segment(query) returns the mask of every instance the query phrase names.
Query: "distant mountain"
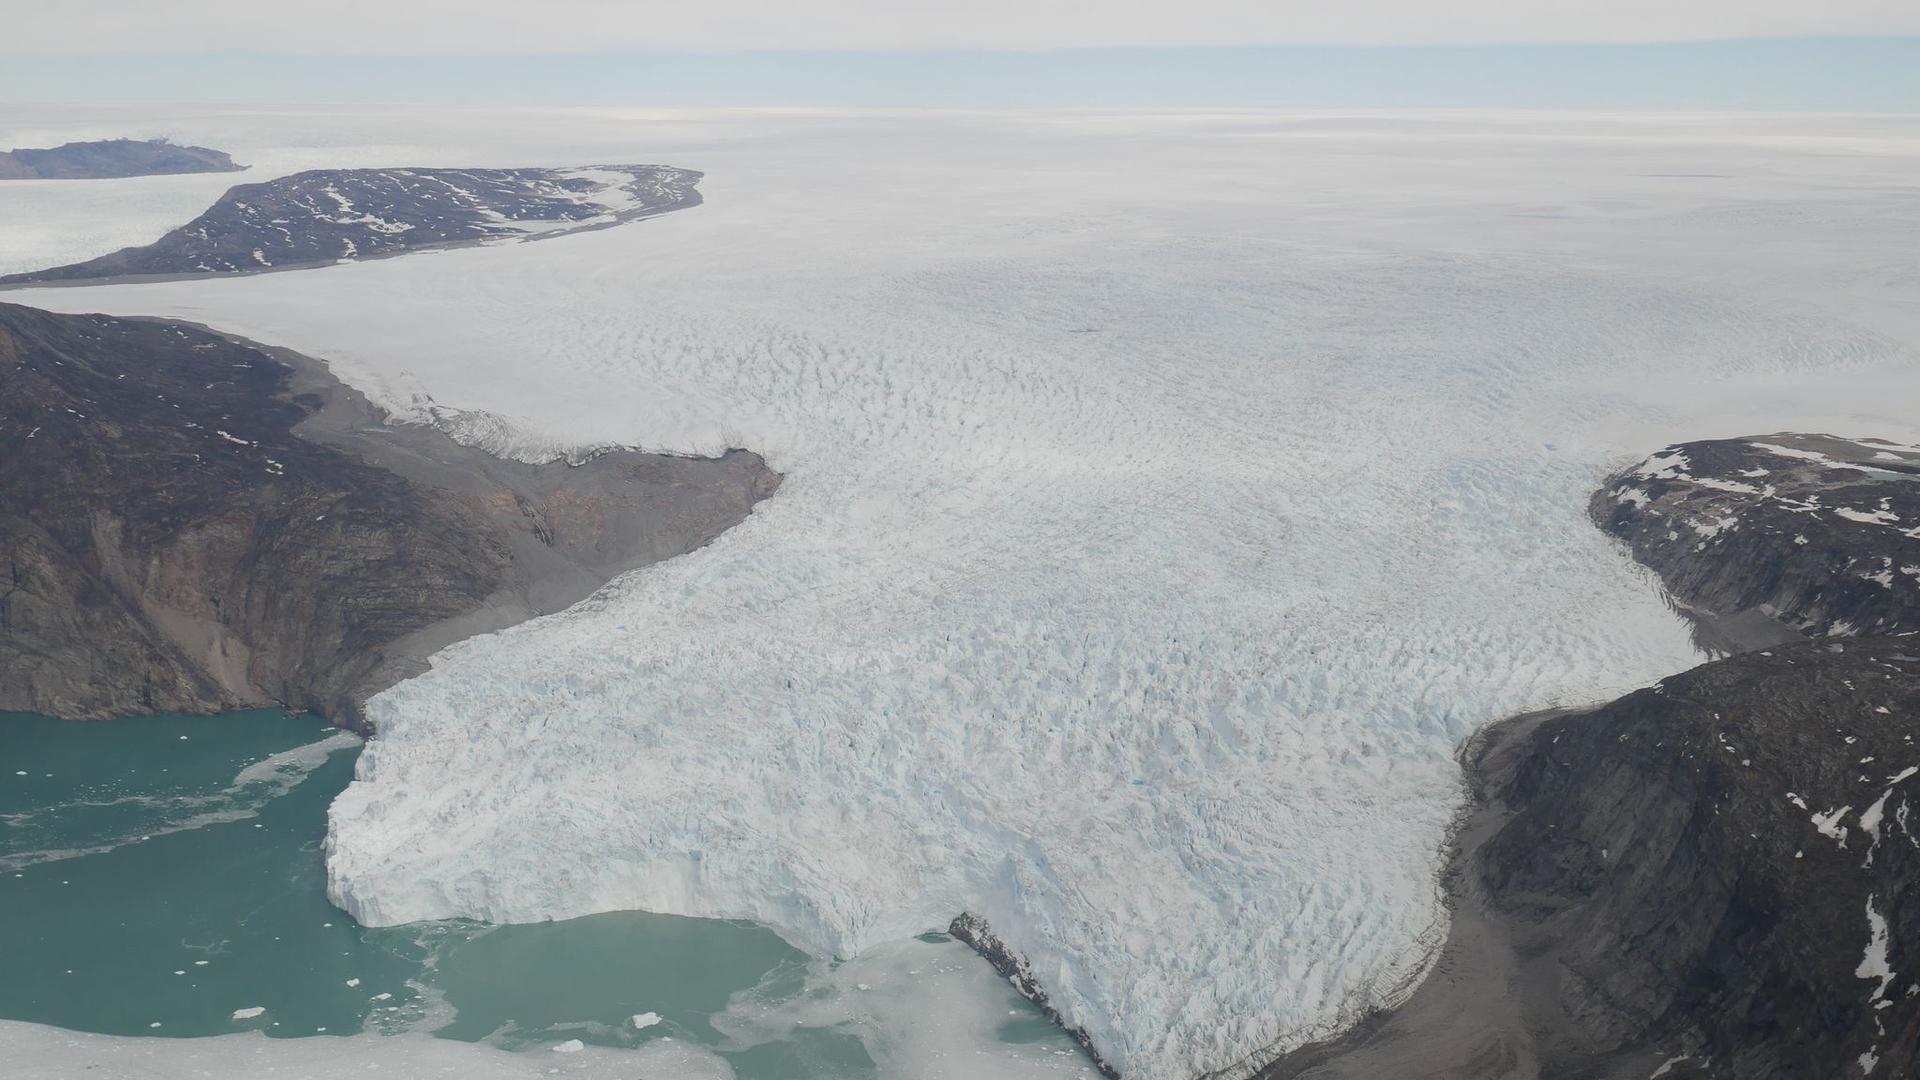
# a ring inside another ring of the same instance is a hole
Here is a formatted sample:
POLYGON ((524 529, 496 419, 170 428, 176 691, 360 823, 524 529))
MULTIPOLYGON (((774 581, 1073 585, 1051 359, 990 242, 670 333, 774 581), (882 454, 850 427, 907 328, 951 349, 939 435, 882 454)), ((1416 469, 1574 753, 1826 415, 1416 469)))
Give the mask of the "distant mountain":
POLYGON ((654 165, 611 165, 579 168, 464 169, 412 168, 315 170, 233 187, 198 217, 148 245, 123 249, 82 263, 0 277, 0 284, 91 279, 122 276, 235 274, 388 256, 415 250, 497 240, 543 238, 613 225, 699 204, 699 172, 654 165))
POLYGON ((19 148, 0 154, 0 179, 68 179, 113 178, 152 175, 240 171, 245 169, 224 152, 197 146, 180 146, 163 139, 153 140, 116 139, 85 142, 70 142, 54 148, 19 148))

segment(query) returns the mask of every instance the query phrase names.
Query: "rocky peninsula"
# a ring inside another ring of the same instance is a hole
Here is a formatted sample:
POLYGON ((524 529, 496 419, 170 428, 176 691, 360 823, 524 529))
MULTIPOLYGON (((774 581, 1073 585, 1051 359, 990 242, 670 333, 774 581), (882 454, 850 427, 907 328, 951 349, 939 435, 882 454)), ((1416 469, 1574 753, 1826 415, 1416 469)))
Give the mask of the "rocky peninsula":
POLYGON ((138 140, 122 139, 71 142, 50 148, 17 148, 0 154, 0 179, 98 179, 177 174, 242 171, 247 167, 235 163, 227 153, 209 148, 176 144, 166 139, 138 140))
POLYGON ((81 719, 156 712, 209 712, 265 704, 311 709, 343 725, 363 727, 360 706, 369 695, 423 668, 427 655, 453 641, 567 607, 617 574, 698 547, 743 518, 780 480, 757 455, 743 451, 701 460, 613 449, 579 463, 524 464, 495 458, 430 426, 394 423, 311 359, 181 323, 48 312, 0 303, 0 708, 81 719))
POLYGON ((0 276, 0 284, 91 282, 109 278, 163 278, 237 274, 310 267, 490 241, 549 238, 619 224, 697 205, 699 172, 654 165, 610 165, 584 168, 460 169, 437 168, 333 169, 307 171, 230 189, 199 216, 150 243, 66 266, 0 276))

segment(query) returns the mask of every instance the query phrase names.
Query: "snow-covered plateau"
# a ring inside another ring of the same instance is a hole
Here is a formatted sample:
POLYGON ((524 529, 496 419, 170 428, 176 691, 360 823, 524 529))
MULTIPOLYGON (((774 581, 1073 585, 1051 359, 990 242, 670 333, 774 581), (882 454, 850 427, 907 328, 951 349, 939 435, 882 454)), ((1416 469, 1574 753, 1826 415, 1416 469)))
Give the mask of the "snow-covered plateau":
MULTIPOLYGON (((1719 115, 1116 113, 1041 114, 393 110, 75 111, 29 107, 0 122, 0 143, 165 131, 231 150, 264 177, 312 167, 546 165, 641 160, 703 171, 704 207, 553 242, 476 248, 259 277, 19 291, 4 298, 61 310, 183 316, 314 355, 401 417, 467 409, 496 451, 534 456, 613 443, 687 453, 753 448, 787 476, 778 494, 706 549, 625 576, 571 610, 455 646, 368 706, 379 732, 332 812, 329 864, 336 900, 369 924, 463 915, 511 922, 626 908, 758 920, 819 955, 854 956, 974 912, 1028 960, 1056 1008, 1129 1078, 1234 1077, 1405 992, 1445 930, 1434 877, 1460 792, 1454 748, 1480 725, 1521 710, 1593 700, 1688 667, 1697 657, 1652 580, 1585 519, 1586 500, 1608 471, 1670 442, 1792 428, 1913 441, 1920 412, 1920 119, 1719 115)), ((0 205, 0 273, 92 257, 193 217, 225 181, 184 177, 123 181, 124 213, 84 186, 19 181, 0 205)))

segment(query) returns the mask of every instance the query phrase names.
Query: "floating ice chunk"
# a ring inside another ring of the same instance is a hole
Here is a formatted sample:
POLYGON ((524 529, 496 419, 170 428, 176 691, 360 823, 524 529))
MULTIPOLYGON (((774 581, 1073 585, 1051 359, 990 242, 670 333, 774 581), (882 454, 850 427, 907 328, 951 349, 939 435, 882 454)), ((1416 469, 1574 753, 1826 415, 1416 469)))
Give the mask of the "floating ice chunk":
MULTIPOLYGON (((10 1021, 0 1021, 0 1060, 8 1077, 96 1076, 150 1080, 195 1080, 274 1077, 278 1080, 328 1080, 359 1075, 466 1080, 535 1080, 555 1068, 555 1059, 541 1060, 486 1044, 437 1038, 419 1030, 398 1034, 367 1032, 329 1039, 269 1038, 272 1023, 248 1023, 225 1035, 199 1038, 158 1038, 153 1035, 106 1036, 10 1021)), ((635 1080, 640 1077, 680 1080, 731 1080, 736 1074, 714 1053, 676 1040, 655 1038, 633 1048, 587 1047, 570 1055, 562 1071, 573 1080, 635 1080)))
POLYGON ((263 1015, 266 1010, 264 1006, 254 1006, 239 1009, 234 1011, 231 1018, 234 1021, 243 1021, 257 1018, 263 1015))
POLYGON ((558 1053, 576 1053, 584 1050, 585 1046, 584 1042, 578 1039, 569 1039, 551 1046, 551 1051, 558 1053))
POLYGON ((643 1030, 661 1023, 662 1019, 658 1013, 651 1011, 633 1015, 630 1019, 631 1026, 637 1030, 643 1030))

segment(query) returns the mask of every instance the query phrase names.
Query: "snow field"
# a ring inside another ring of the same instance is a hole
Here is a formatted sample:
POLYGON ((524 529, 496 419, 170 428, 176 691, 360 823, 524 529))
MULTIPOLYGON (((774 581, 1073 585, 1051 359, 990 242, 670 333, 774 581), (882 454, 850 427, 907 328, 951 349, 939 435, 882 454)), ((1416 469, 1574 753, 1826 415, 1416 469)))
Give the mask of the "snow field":
MULTIPOLYGON (((456 646, 368 707, 380 731, 334 811, 328 863, 337 900, 370 924, 461 915, 511 922, 626 908, 758 920, 822 956, 861 957, 971 910, 1032 962, 1054 1003, 1125 1074, 1155 1080, 1242 1074, 1267 1054, 1331 1032, 1406 989, 1445 930, 1432 878, 1459 795, 1453 748, 1477 726, 1518 710, 1597 699, 1690 665, 1687 634, 1650 585, 1583 517, 1587 495, 1611 468, 1672 440, 1851 421, 1860 434, 1912 438, 1914 325, 1887 297, 1910 267, 1917 212, 1871 186, 1915 156, 1913 125, 1686 124, 1667 118, 1161 116, 623 116, 495 119, 489 151, 600 161, 617 133, 637 159, 704 170, 704 207, 548 244, 465 250, 250 279, 38 291, 8 298, 59 308, 181 315, 313 354, 404 417, 450 406, 491 449, 534 457, 611 442, 686 453, 755 448, 788 476, 779 494, 705 550, 624 577, 570 611, 456 646), (1729 174, 1719 189, 1669 175, 1729 174)), ((322 118, 377 148, 425 136, 403 116, 322 118)), ((474 121, 455 115, 432 152, 457 154, 474 121)))

